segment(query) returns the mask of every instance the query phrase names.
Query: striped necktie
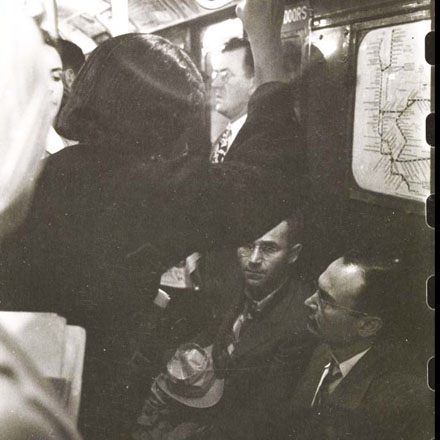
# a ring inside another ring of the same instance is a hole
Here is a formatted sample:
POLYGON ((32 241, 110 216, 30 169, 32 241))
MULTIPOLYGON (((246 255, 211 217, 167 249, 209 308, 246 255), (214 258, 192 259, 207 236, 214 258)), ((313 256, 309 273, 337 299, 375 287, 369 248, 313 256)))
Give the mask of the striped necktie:
POLYGON ((231 129, 229 124, 228 126, 223 132, 217 141, 214 153, 212 160, 212 163, 222 163, 224 160, 229 147, 229 139, 232 133, 231 129))

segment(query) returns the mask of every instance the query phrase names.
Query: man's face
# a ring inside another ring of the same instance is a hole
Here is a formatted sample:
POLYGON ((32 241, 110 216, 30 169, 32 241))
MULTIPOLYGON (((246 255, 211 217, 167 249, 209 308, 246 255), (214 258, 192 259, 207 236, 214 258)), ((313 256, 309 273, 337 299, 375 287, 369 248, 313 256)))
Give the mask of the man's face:
POLYGON ((345 265, 342 258, 340 258, 332 263, 320 276, 318 282, 317 291, 304 302, 309 310, 309 322, 308 326, 310 331, 332 346, 339 346, 344 345, 353 341, 359 337, 356 327, 356 322, 359 318, 360 314, 353 311, 356 310, 356 303, 361 289, 364 283, 364 279, 362 269, 353 264, 345 265))
POLYGON ((293 263, 297 258, 301 249, 301 244, 291 245, 288 239, 288 222, 282 222, 276 227, 249 245, 243 246, 238 249, 238 257, 245 279, 246 285, 255 291, 259 291, 264 296, 277 288, 287 275, 288 273, 289 264, 293 263))
POLYGON ((215 71, 217 75, 212 82, 212 87, 215 94, 215 110, 232 121, 236 120, 247 112, 247 105, 254 88, 253 77, 248 77, 244 67, 245 49, 240 48, 229 52, 221 53, 217 61, 215 71))
POLYGON ((52 47, 46 44, 45 48, 49 62, 50 66, 50 76, 49 87, 50 93, 51 115, 54 118, 57 114, 61 105, 63 94, 64 87, 63 82, 63 68, 61 59, 57 51, 52 47))

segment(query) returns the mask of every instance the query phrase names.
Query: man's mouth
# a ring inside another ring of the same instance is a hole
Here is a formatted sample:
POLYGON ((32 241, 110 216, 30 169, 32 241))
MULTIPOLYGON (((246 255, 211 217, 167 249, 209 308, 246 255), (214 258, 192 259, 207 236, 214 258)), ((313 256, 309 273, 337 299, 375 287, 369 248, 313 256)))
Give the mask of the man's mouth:
POLYGON ((264 274, 263 272, 259 272, 246 270, 245 272, 248 278, 261 278, 264 274))

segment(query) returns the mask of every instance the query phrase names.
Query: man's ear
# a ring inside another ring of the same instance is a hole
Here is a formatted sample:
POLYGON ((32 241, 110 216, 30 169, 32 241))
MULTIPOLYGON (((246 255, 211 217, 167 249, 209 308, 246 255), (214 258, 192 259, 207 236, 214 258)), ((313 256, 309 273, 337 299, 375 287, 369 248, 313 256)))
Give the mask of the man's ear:
POLYGON ((383 326, 383 321, 381 318, 372 316, 367 316, 359 318, 356 324, 358 334, 362 337, 366 338, 374 336, 380 331, 383 326))
POLYGON ((74 71, 72 68, 68 68, 64 70, 64 77, 65 83, 69 91, 71 90, 71 88, 76 76, 74 71))
POLYGON ((298 258, 301 252, 303 247, 301 243, 298 243, 291 247, 289 254, 289 261, 288 259, 289 264, 293 264, 298 258))

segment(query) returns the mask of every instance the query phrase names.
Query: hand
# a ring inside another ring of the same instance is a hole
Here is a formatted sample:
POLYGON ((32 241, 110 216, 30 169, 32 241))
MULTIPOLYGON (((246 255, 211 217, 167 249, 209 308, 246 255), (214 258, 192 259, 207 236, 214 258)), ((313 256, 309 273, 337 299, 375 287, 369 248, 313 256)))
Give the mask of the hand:
POLYGON ((264 83, 274 81, 288 82, 288 78, 284 70, 281 39, 281 27, 283 22, 284 10, 284 0, 242 0, 236 9, 236 14, 242 21, 250 42, 254 59, 255 75, 255 85, 257 87, 264 83))
POLYGON ((230 357, 228 352, 223 348, 218 346, 218 344, 214 344, 212 353, 213 363, 215 373, 216 377, 220 379, 224 378, 227 374, 228 369, 230 362, 230 357))
POLYGON ((236 6, 236 14, 242 21, 250 41, 265 39, 272 37, 279 38, 283 21, 284 11, 284 0, 243 0, 236 6))

